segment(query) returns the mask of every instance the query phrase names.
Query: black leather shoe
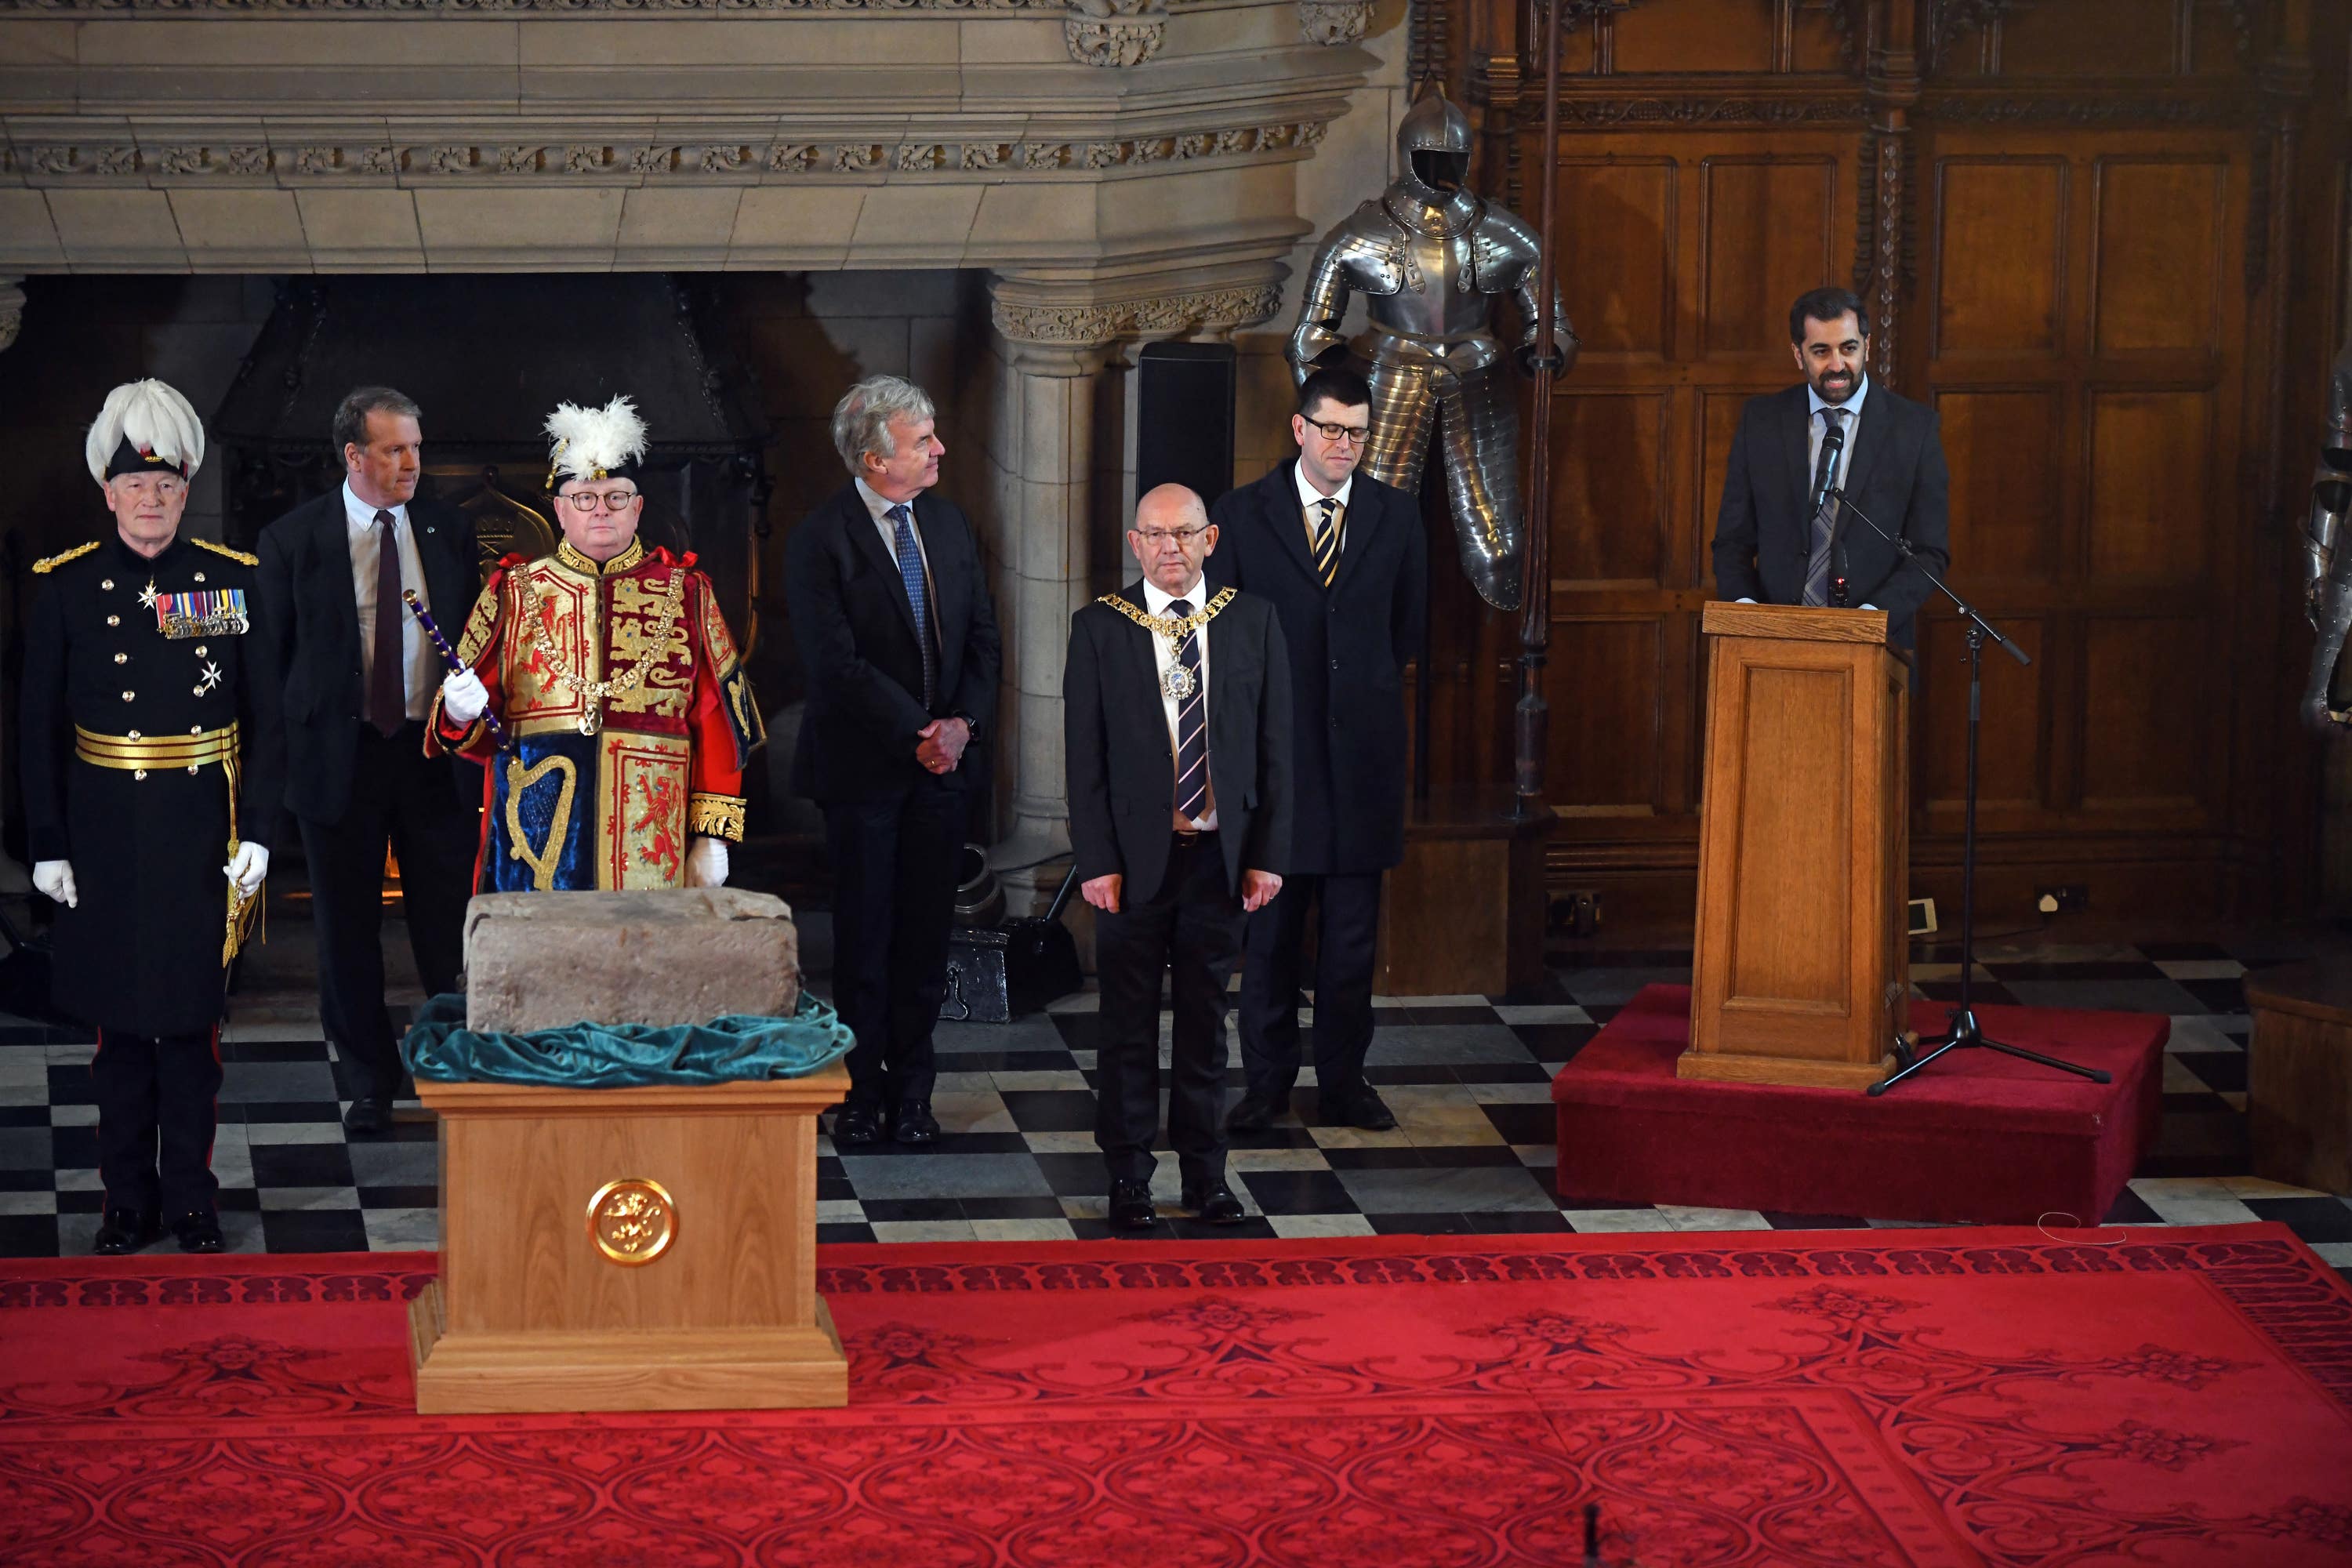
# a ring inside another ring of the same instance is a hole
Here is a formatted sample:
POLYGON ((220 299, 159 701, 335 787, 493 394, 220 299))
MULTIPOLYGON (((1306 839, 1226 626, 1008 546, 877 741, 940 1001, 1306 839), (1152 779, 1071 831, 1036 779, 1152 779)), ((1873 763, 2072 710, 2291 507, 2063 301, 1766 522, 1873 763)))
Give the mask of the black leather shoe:
POLYGON ((878 1110, 868 1106, 846 1106, 837 1114, 832 1138, 836 1148, 871 1145, 881 1141, 883 1135, 882 1120, 878 1110))
POLYGON ((1113 1181, 1108 1200, 1108 1219, 1114 1229, 1124 1231, 1148 1231, 1157 1223, 1157 1217, 1148 1184, 1140 1182, 1113 1181))
POLYGON ((1392 1113, 1373 1089, 1367 1086, 1333 1095, 1325 1095, 1322 1100, 1322 1114, 1325 1124, 1351 1126, 1364 1131, 1381 1131, 1395 1130, 1397 1122, 1392 1113))
POLYGON ((92 1251, 99 1256, 122 1256, 136 1252, 160 1237, 163 1233, 157 1214, 125 1208, 111 1208, 104 1210, 92 1251))
POLYGON ((1213 1190, 1187 1189, 1182 1196, 1182 1205, 1206 1223, 1220 1226, 1240 1224, 1246 1216, 1241 1202, 1222 1182, 1213 1190))
POLYGON ((183 1252, 206 1254, 222 1252, 225 1248, 225 1238, 216 1215, 209 1211, 193 1211, 173 1218, 171 1227, 183 1252))
POLYGON ((1225 1127, 1230 1132, 1256 1133, 1270 1130, 1277 1118, 1287 1107, 1288 1094, 1277 1097, 1268 1092, 1251 1090, 1239 1099, 1225 1118, 1225 1127))
POLYGON ((894 1139, 902 1145, 924 1145, 931 1143, 940 1134, 940 1127, 927 1101, 908 1101, 900 1106, 894 1119, 894 1139))
POLYGON ((390 1131, 391 1121, 388 1106, 384 1100, 373 1095, 364 1095, 355 1099, 343 1115, 342 1123, 347 1133, 358 1136, 382 1136, 390 1131))

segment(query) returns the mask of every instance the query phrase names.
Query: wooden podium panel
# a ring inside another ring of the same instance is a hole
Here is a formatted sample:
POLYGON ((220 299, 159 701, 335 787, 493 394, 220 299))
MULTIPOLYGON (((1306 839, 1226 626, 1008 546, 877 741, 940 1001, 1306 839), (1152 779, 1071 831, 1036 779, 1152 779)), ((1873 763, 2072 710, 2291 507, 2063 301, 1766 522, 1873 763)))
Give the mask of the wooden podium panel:
POLYGON ((1711 647, 1690 1047, 1678 1061, 1679 1077, 1803 1085, 1865 1087, 1887 1075, 1907 995, 1907 665, 1885 641, 1886 616, 1880 611, 1709 604, 1702 623, 1711 647))
POLYGON ((847 1069, 837 1063, 805 1079, 624 1089, 563 1089, 488 1083, 418 1083, 420 1100, 441 1116, 441 1275, 411 1306, 412 1354, 420 1414, 834 1406, 846 1404, 846 1358, 814 1281, 816 1116, 847 1093, 847 1069))

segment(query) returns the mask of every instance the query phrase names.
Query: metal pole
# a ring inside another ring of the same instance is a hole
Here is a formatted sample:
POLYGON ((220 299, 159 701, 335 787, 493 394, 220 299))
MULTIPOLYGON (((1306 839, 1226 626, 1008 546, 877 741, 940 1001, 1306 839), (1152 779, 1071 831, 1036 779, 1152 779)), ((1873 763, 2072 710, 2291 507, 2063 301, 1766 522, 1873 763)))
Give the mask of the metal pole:
POLYGON ((1541 181, 1536 289, 1538 316, 1531 424, 1519 658, 1519 693, 1514 711, 1516 818, 1523 820, 1541 814, 1548 752, 1549 710, 1541 686, 1549 643, 1550 602, 1549 544, 1551 481, 1549 447, 1557 324, 1552 308, 1559 78, 1559 0, 1545 0, 1544 132, 1538 166, 1541 181))

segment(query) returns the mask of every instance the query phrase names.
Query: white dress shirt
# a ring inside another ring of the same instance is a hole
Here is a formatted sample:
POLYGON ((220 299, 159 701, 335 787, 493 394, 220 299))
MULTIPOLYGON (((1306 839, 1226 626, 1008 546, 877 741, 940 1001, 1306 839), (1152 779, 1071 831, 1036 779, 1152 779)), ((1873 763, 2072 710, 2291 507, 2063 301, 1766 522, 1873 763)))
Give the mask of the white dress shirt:
POLYGON ((1315 508, 1326 499, 1338 502, 1341 533, 1335 545, 1338 553, 1344 553, 1345 542, 1344 525, 1352 489, 1353 470, 1332 495, 1327 498, 1315 489, 1304 473, 1303 463, 1294 462, 1294 481, 1300 499, 1303 520, 1307 527, 1310 555, 1313 549, 1315 508))
MULTIPOLYGON (((1167 638, 1151 632, 1158 693, 1168 727, 1172 766, 1177 752, 1179 705, 1165 685, 1166 673, 1176 664, 1175 651, 1167 638)), ((1147 611, 1156 616, 1170 617, 1170 605, 1178 596, 1187 599, 1195 614, 1205 606, 1205 597, 1209 593, 1203 574, 1185 595, 1169 595, 1146 577, 1143 587, 1147 611)), ((1173 829, 1186 831, 1216 829, 1218 819, 1213 777, 1204 795, 1202 816, 1190 819, 1171 811, 1173 829)), ((1207 690, 1210 667, 1209 624, 1204 623, 1193 632, 1199 657, 1202 711, 1205 740, 1207 690)), ((1213 759, 1208 764, 1213 775, 1213 759)))
MULTIPOLYGON (((372 689, 381 538, 373 518, 377 509, 358 499, 348 479, 341 488, 358 618, 362 693, 372 689)), ((406 716, 413 720, 425 719, 443 672, 436 654, 429 646, 415 618, 398 603, 387 608, 402 621, 401 646, 406 716)), ((405 504, 390 508, 404 589, 415 592, 428 612, 434 610, 405 504)))
POLYGON ((932 577, 920 530, 913 525, 913 501, 892 502, 873 489, 861 477, 854 480, 857 493, 874 521, 887 554, 895 563, 897 559, 896 524, 887 514, 893 506, 903 504, 908 507, 909 528, 922 563, 926 587, 935 607, 937 601, 936 584, 932 577))

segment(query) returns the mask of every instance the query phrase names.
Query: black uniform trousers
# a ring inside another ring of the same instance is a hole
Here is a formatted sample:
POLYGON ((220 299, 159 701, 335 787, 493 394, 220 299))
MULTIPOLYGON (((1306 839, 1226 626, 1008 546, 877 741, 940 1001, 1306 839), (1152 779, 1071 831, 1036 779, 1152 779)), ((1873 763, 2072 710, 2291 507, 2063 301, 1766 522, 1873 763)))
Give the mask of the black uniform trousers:
POLYGON ((402 1068, 384 999, 382 889, 387 844, 398 860, 404 913, 421 983, 429 996, 456 992, 462 960, 463 920, 471 888, 479 822, 460 800, 448 761, 423 755, 423 721, 410 721, 391 737, 362 725, 354 761, 350 804, 341 818, 330 824, 298 818, 312 890, 323 1025, 344 1063, 344 1092, 390 1101, 401 1082, 402 1068))
POLYGON ((1295 1084, 1302 1058, 1298 1017, 1304 938, 1310 917, 1317 921, 1316 967, 1313 974, 1315 1067, 1319 1095, 1345 1094, 1363 1086, 1364 1061, 1372 1040, 1374 959, 1382 876, 1381 872, 1286 876, 1279 894, 1249 918, 1241 997, 1241 1044, 1248 1090, 1284 1104, 1295 1084))
POLYGON ((1097 1138, 1113 1181, 1149 1182, 1154 1171, 1153 1144, 1159 1123, 1159 1020, 1161 974, 1170 973, 1173 1019, 1167 1121, 1170 1142, 1179 1157, 1181 1179, 1186 1188, 1213 1188, 1224 1180, 1225 1147, 1222 1125, 1228 984, 1240 946, 1244 913, 1226 873, 1217 833, 1174 834, 1162 885, 1146 899, 1124 888, 1118 913, 1097 913, 1098 1095, 1097 1138))
POLYGON ((968 793, 927 773, 904 795, 824 806, 828 850, 835 879, 834 981, 835 1007, 856 1038, 846 1062, 853 1082, 845 1104, 891 1115, 902 1105, 929 1104, 935 1078, 933 1031, 945 991, 947 957, 958 870, 969 812, 968 793))
POLYGON ((202 1033, 153 1037, 101 1028, 91 1070, 100 1116, 97 1139, 105 1208, 129 1208, 169 1220, 192 1213, 213 1214, 218 1184, 210 1168, 216 1125, 216 1100, 223 1079, 216 1027, 202 1033))

